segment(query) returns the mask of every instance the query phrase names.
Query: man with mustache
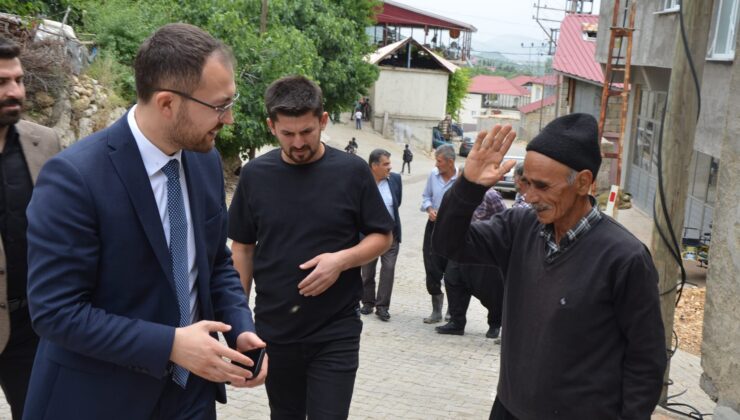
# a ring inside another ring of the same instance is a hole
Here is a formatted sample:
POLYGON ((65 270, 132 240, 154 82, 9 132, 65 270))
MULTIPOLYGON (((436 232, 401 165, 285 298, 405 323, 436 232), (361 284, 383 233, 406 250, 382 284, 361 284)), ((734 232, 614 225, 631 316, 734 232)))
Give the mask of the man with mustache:
POLYGON ((30 313, 41 339, 31 378, 25 416, 29 419, 216 419, 215 401, 226 402, 224 382, 236 387, 260 386, 268 372, 266 358, 258 377, 229 361, 252 367, 253 362, 241 352, 266 346, 255 333, 251 314, 226 244, 227 217, 222 166, 213 142, 221 126, 233 123, 232 110, 237 94, 234 76, 234 58, 226 46, 201 29, 188 24, 168 24, 159 29, 141 44, 134 63, 138 103, 113 125, 78 142, 48 161, 42 170, 28 210, 29 275, 28 290, 30 313), (218 333, 223 334, 229 346, 218 341, 218 333))
POLYGON ((373 260, 390 248, 394 226, 368 165, 360 158, 321 143, 321 133, 328 121, 328 115, 323 109, 321 88, 304 76, 287 76, 272 83, 265 92, 268 127, 279 143, 280 147, 252 160, 244 166, 229 212, 229 237, 233 239, 234 260, 244 288, 249 293, 253 278, 256 287, 255 320, 258 333, 265 339, 271 364, 266 386, 272 419, 341 419, 348 416, 358 362, 361 328, 359 301, 362 296, 361 266, 373 260))
POLYGON ((445 196, 439 212, 433 238, 435 251, 462 262, 499 265, 505 276, 504 319, 499 384, 490 419, 527 420, 557 418, 573 419, 649 419, 659 399, 667 359, 657 286, 658 276, 648 249, 614 219, 600 213, 589 191, 601 164, 597 123, 591 115, 571 114, 554 120, 528 144, 523 175, 527 188, 526 199, 535 211, 510 210, 496 215, 488 222, 469 223, 471 216, 486 190, 504 176, 514 165, 515 161, 501 162, 515 136, 510 126, 496 126, 489 133, 480 133, 468 158, 463 175, 445 196))
POLYGON ((25 97, 24 72, 19 56, 21 51, 20 45, 3 36, 0 40, 0 383, 10 406, 13 419, 18 420, 22 418, 28 384, 39 339, 32 327, 27 304, 26 288, 27 266, 26 226, 26 209, 30 200, 34 183, 44 162, 60 150, 59 138, 53 130, 31 122, 20 120, 25 97))

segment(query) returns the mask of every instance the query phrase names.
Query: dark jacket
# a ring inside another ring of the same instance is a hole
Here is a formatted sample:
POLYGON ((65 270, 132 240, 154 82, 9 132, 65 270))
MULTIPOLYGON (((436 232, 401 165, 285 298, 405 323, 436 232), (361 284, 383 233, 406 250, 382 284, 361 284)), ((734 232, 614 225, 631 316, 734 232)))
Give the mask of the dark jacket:
POLYGON ((543 227, 533 210, 511 209, 496 215, 488 222, 470 222, 471 216, 487 188, 469 182, 461 177, 444 197, 433 234, 433 247, 438 253, 461 262, 497 264, 505 275, 505 285, 501 369, 497 395, 505 407, 521 420, 561 418, 574 419, 648 419, 659 399, 667 359, 657 286, 658 276, 647 248, 613 219, 605 215, 582 237, 551 262, 545 262, 545 241, 539 234, 543 227))
POLYGON ((393 230, 393 234, 394 238, 401 242, 401 223, 399 209, 402 199, 402 179, 400 174, 396 173, 390 173, 388 180, 393 199, 394 220, 395 222, 393 230))
MULTIPOLYGON (((28 233, 29 267, 28 300, 34 328, 41 338, 31 377, 25 414, 31 419, 124 419, 149 418, 170 376, 170 353, 180 314, 167 243, 149 178, 125 115, 111 126, 76 143, 47 162, 40 173, 28 211, 28 233)), ((217 150, 205 153, 183 151, 182 158, 187 184, 196 251, 198 307, 201 320, 220 320, 233 328, 223 335, 232 348, 240 332, 255 330, 238 274, 234 269, 226 242, 227 216, 221 163, 217 150)), ((219 402, 225 402, 224 384, 214 384, 219 402)))

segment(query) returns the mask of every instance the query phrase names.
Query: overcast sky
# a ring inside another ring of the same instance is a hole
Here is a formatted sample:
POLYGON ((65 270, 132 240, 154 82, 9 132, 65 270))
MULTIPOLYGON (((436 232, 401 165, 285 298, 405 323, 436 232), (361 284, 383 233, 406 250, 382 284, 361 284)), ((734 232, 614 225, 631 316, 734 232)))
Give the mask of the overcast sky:
MULTIPOLYGON (((472 46, 475 51, 497 51, 506 53, 509 58, 519 61, 534 60, 537 56, 538 49, 524 48, 520 44, 530 45, 534 43, 538 46, 549 40, 544 31, 533 18, 536 13, 534 5, 538 0, 394 0, 400 3, 446 17, 473 25, 479 30, 472 35, 472 46)), ((564 9, 566 0, 540 0, 540 6, 564 9)), ((540 17, 561 20, 565 13, 541 10, 540 17)), ((593 11, 598 14, 600 0, 594 0, 593 11)), ((547 28, 560 26, 552 22, 542 22, 547 28)), ((423 32, 416 30, 414 35, 423 39, 423 32)), ((547 47, 538 50, 547 53, 547 47)), ((590 9, 587 4, 586 11, 590 9)))

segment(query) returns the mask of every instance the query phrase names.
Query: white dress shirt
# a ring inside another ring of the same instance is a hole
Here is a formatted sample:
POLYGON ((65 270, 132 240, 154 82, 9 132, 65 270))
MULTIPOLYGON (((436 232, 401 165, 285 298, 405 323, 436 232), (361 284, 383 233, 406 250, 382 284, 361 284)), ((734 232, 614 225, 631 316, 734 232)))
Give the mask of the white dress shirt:
POLYGON ((167 178, 162 169, 170 160, 175 159, 179 161, 179 177, 188 227, 187 232, 187 244, 190 296, 190 323, 197 322, 197 289, 195 285, 198 272, 195 262, 195 243, 192 219, 186 178, 181 158, 182 150, 177 151, 174 155, 168 156, 158 148, 142 133, 137 124, 135 117, 136 104, 128 112, 127 119, 143 161, 157 206, 164 231, 166 241, 169 247, 170 235, 170 224, 167 203, 167 178))

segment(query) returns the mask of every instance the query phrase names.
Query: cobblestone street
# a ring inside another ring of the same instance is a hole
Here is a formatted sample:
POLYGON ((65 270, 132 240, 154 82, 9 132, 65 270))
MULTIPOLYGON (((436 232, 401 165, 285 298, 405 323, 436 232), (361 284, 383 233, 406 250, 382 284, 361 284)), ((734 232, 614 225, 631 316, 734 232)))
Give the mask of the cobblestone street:
MULTIPOLYGON (((445 336, 434 333, 434 325, 422 324, 422 318, 430 314, 431 304, 425 286, 421 251, 426 215, 419 211, 421 196, 429 172, 433 167, 433 158, 415 149, 411 175, 403 175, 403 200, 400 212, 404 234, 396 267, 396 277, 390 309, 390 322, 383 322, 374 315, 364 316, 359 368, 350 414, 351 419, 488 419, 498 377, 500 345, 484 336, 487 330, 485 310, 476 299, 471 302, 465 336, 445 336)), ((674 383, 668 394, 689 390, 676 401, 693 405, 703 413, 712 412, 715 406, 698 386, 701 369, 699 357, 679 351, 672 364, 672 378, 674 383)), ((382 147, 390 151, 394 172, 401 169, 402 146, 380 137, 367 126, 360 131, 347 124, 336 124, 327 129, 327 143, 342 150, 353 135, 359 144, 358 155, 365 159, 373 148, 382 147)), ((269 419, 269 409, 264 387, 246 390, 228 389, 229 404, 218 406, 219 419, 269 419)), ((628 222, 649 226, 645 216, 630 210, 622 213, 628 222)), ((0 397, 0 419, 10 419, 8 405, 0 397)), ((523 156, 523 144, 515 144, 517 148, 523 156)))

